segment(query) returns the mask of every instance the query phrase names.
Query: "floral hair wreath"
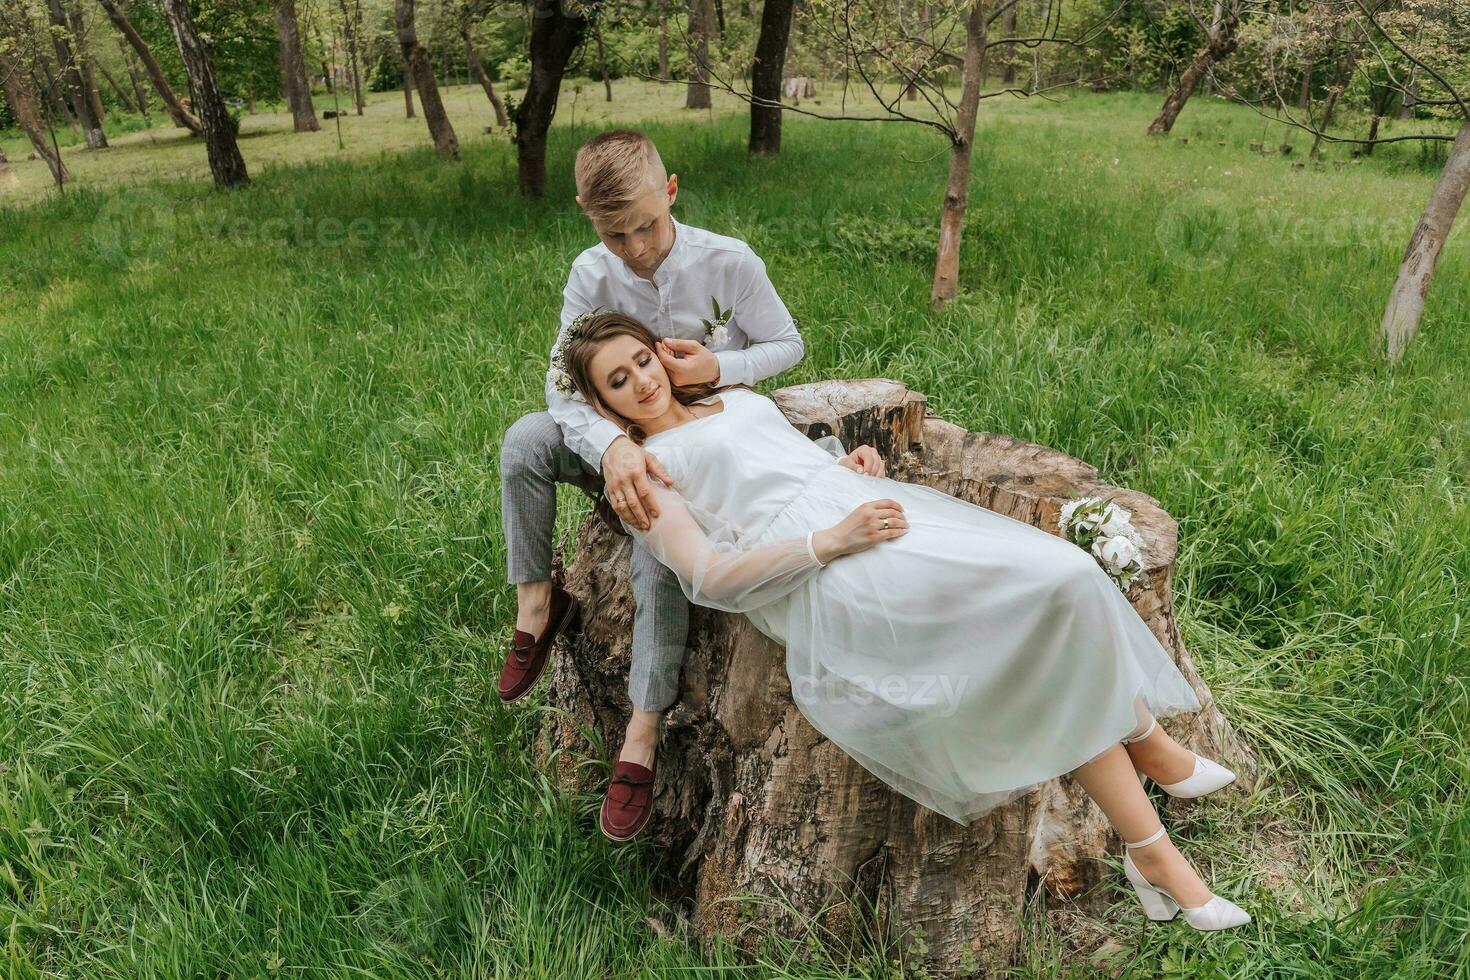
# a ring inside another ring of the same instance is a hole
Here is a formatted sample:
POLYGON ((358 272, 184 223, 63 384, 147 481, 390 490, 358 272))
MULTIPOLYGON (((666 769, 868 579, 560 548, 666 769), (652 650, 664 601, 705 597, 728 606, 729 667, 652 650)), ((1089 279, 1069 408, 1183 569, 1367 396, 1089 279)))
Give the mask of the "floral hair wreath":
POLYGON ((586 402, 587 400, 576 387, 569 372, 566 370, 564 357, 566 348, 571 341, 577 338, 593 317, 603 310, 599 306, 576 317, 559 337, 553 347, 551 354, 551 364, 546 377, 562 395, 572 400, 586 402))

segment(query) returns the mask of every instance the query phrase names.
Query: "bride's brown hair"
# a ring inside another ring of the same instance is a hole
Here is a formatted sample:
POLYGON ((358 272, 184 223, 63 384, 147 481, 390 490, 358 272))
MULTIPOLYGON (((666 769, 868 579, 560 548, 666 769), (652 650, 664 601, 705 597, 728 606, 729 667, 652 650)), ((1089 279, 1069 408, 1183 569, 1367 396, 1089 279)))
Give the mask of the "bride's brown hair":
MULTIPOLYGON (((641 426, 618 413, 601 400, 588 372, 591 360, 601 346, 616 336, 627 335, 643 343, 656 358, 658 339, 648 327, 635 317, 622 312, 610 311, 591 316, 576 337, 566 343, 563 353, 563 363, 575 387, 594 408, 620 425, 635 444, 642 445, 646 436, 641 426)), ((727 389, 739 387, 754 390, 744 384, 719 385, 713 381, 692 385, 677 385, 670 380, 671 396, 686 405, 727 389)))

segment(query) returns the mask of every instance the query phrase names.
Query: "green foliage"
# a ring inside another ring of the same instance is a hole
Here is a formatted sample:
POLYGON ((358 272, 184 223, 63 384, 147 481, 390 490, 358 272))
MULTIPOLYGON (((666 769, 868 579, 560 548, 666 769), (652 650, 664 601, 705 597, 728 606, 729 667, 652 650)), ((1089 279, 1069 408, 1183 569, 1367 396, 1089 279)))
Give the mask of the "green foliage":
MULTIPOLYGON (((571 158, 588 130, 552 127, 547 200, 529 205, 515 193, 514 147, 486 137, 449 168, 428 151, 255 170, 250 189, 216 195, 203 180, 99 192, 81 186, 32 206, 0 207, 0 909, 13 973, 22 976, 641 976, 898 979, 909 947, 831 962, 773 942, 756 964, 649 931, 649 854, 606 844, 594 827, 601 785, 571 793, 532 763, 538 711, 501 709, 491 689, 514 613, 500 531, 498 443, 514 418, 538 408, 567 263, 595 239, 572 201, 571 158), (327 230, 367 216, 372 231, 352 241, 327 230)), ((1463 974, 1470 900, 1465 611, 1470 590, 1470 409, 1462 380, 1470 349, 1470 256, 1460 235, 1445 247, 1422 334, 1393 370, 1372 349, 1385 290, 1434 176, 1398 167, 1416 148, 1320 172, 1250 152, 1263 124, 1250 110, 1201 99, 1167 142, 1143 137, 1154 95, 988 105, 970 191, 958 301, 935 314, 918 236, 936 223, 947 159, 912 129, 788 120, 781 158, 749 159, 745 114, 645 126, 682 177, 681 218, 751 242, 804 330, 806 357, 763 389, 833 377, 899 377, 954 423, 1051 445, 1158 499, 1180 523, 1175 606, 1185 641, 1223 710, 1260 754, 1265 777, 1254 797, 1204 801, 1168 818, 1179 845, 1256 918, 1249 931, 1213 938, 1144 924, 1130 897, 1096 918, 1068 909, 1107 949, 1107 976, 1441 978, 1463 974)), ((1025 977, 1091 976, 1095 968, 1028 906, 1025 977)), ((575 529, 590 505, 567 487, 557 531, 575 529)))

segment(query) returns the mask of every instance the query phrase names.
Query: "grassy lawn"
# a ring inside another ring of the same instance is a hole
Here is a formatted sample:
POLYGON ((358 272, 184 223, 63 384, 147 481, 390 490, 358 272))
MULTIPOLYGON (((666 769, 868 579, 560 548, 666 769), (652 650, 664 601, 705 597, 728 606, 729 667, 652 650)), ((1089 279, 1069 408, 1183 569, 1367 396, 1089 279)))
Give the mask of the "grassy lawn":
MULTIPOLYGON (((597 798, 565 796, 527 761, 536 706, 502 709, 492 690, 513 615, 499 531, 498 444, 506 425, 539 405, 567 263, 595 239, 572 201, 571 154, 599 127, 600 90, 590 84, 552 133, 548 200, 520 200, 510 144, 464 124, 464 160, 442 163, 385 92, 338 159, 334 130, 292 137, 274 116, 246 122, 253 187, 224 195, 209 190, 200 148, 129 133, 106 155, 70 150, 79 180, 61 199, 38 191, 36 162, 15 164, 0 212, 0 923, 7 976, 898 976, 887 954, 826 964, 774 946, 759 970, 653 935, 641 852, 608 844, 594 827, 597 798)), ((1470 542, 1470 253, 1462 232, 1446 248, 1421 336, 1396 370, 1374 353, 1381 303, 1433 177, 1407 149, 1357 164, 1336 147, 1321 171, 1249 149, 1282 136, 1247 110, 1198 99, 1167 142, 1142 136, 1158 99, 1124 95, 986 105, 977 146, 959 300, 940 315, 926 307, 945 147, 919 128, 788 119, 782 158, 749 159, 743 114, 681 115, 682 91, 649 89, 663 109, 646 127, 681 180, 680 219, 750 240, 804 329, 808 355, 769 388, 833 376, 903 379, 955 423, 1053 445, 1158 498, 1181 523, 1177 587, 1184 638, 1227 714, 1260 753, 1267 778, 1249 801, 1203 802, 1169 818, 1177 840, 1257 922, 1227 937, 1143 925, 1130 895, 1097 924, 1104 952, 1060 960, 1067 938, 1034 925, 1021 975, 1445 977, 1470 972, 1470 818, 1467 814, 1470 542)), ((451 111, 488 122, 488 107, 456 89, 451 111)), ((571 529, 588 507, 568 489, 560 520, 571 529)))

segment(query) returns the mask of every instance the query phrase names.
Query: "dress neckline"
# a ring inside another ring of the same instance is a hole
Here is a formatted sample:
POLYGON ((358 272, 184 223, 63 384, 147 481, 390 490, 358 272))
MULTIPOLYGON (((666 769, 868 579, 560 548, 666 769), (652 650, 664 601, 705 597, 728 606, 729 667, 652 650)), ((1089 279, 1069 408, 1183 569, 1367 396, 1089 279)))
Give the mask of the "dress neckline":
POLYGON ((644 441, 647 442, 666 434, 683 430, 702 421, 725 416, 730 410, 730 404, 727 399, 732 389, 728 389, 719 393, 721 405, 720 411, 697 417, 689 421, 647 436, 644 441))

